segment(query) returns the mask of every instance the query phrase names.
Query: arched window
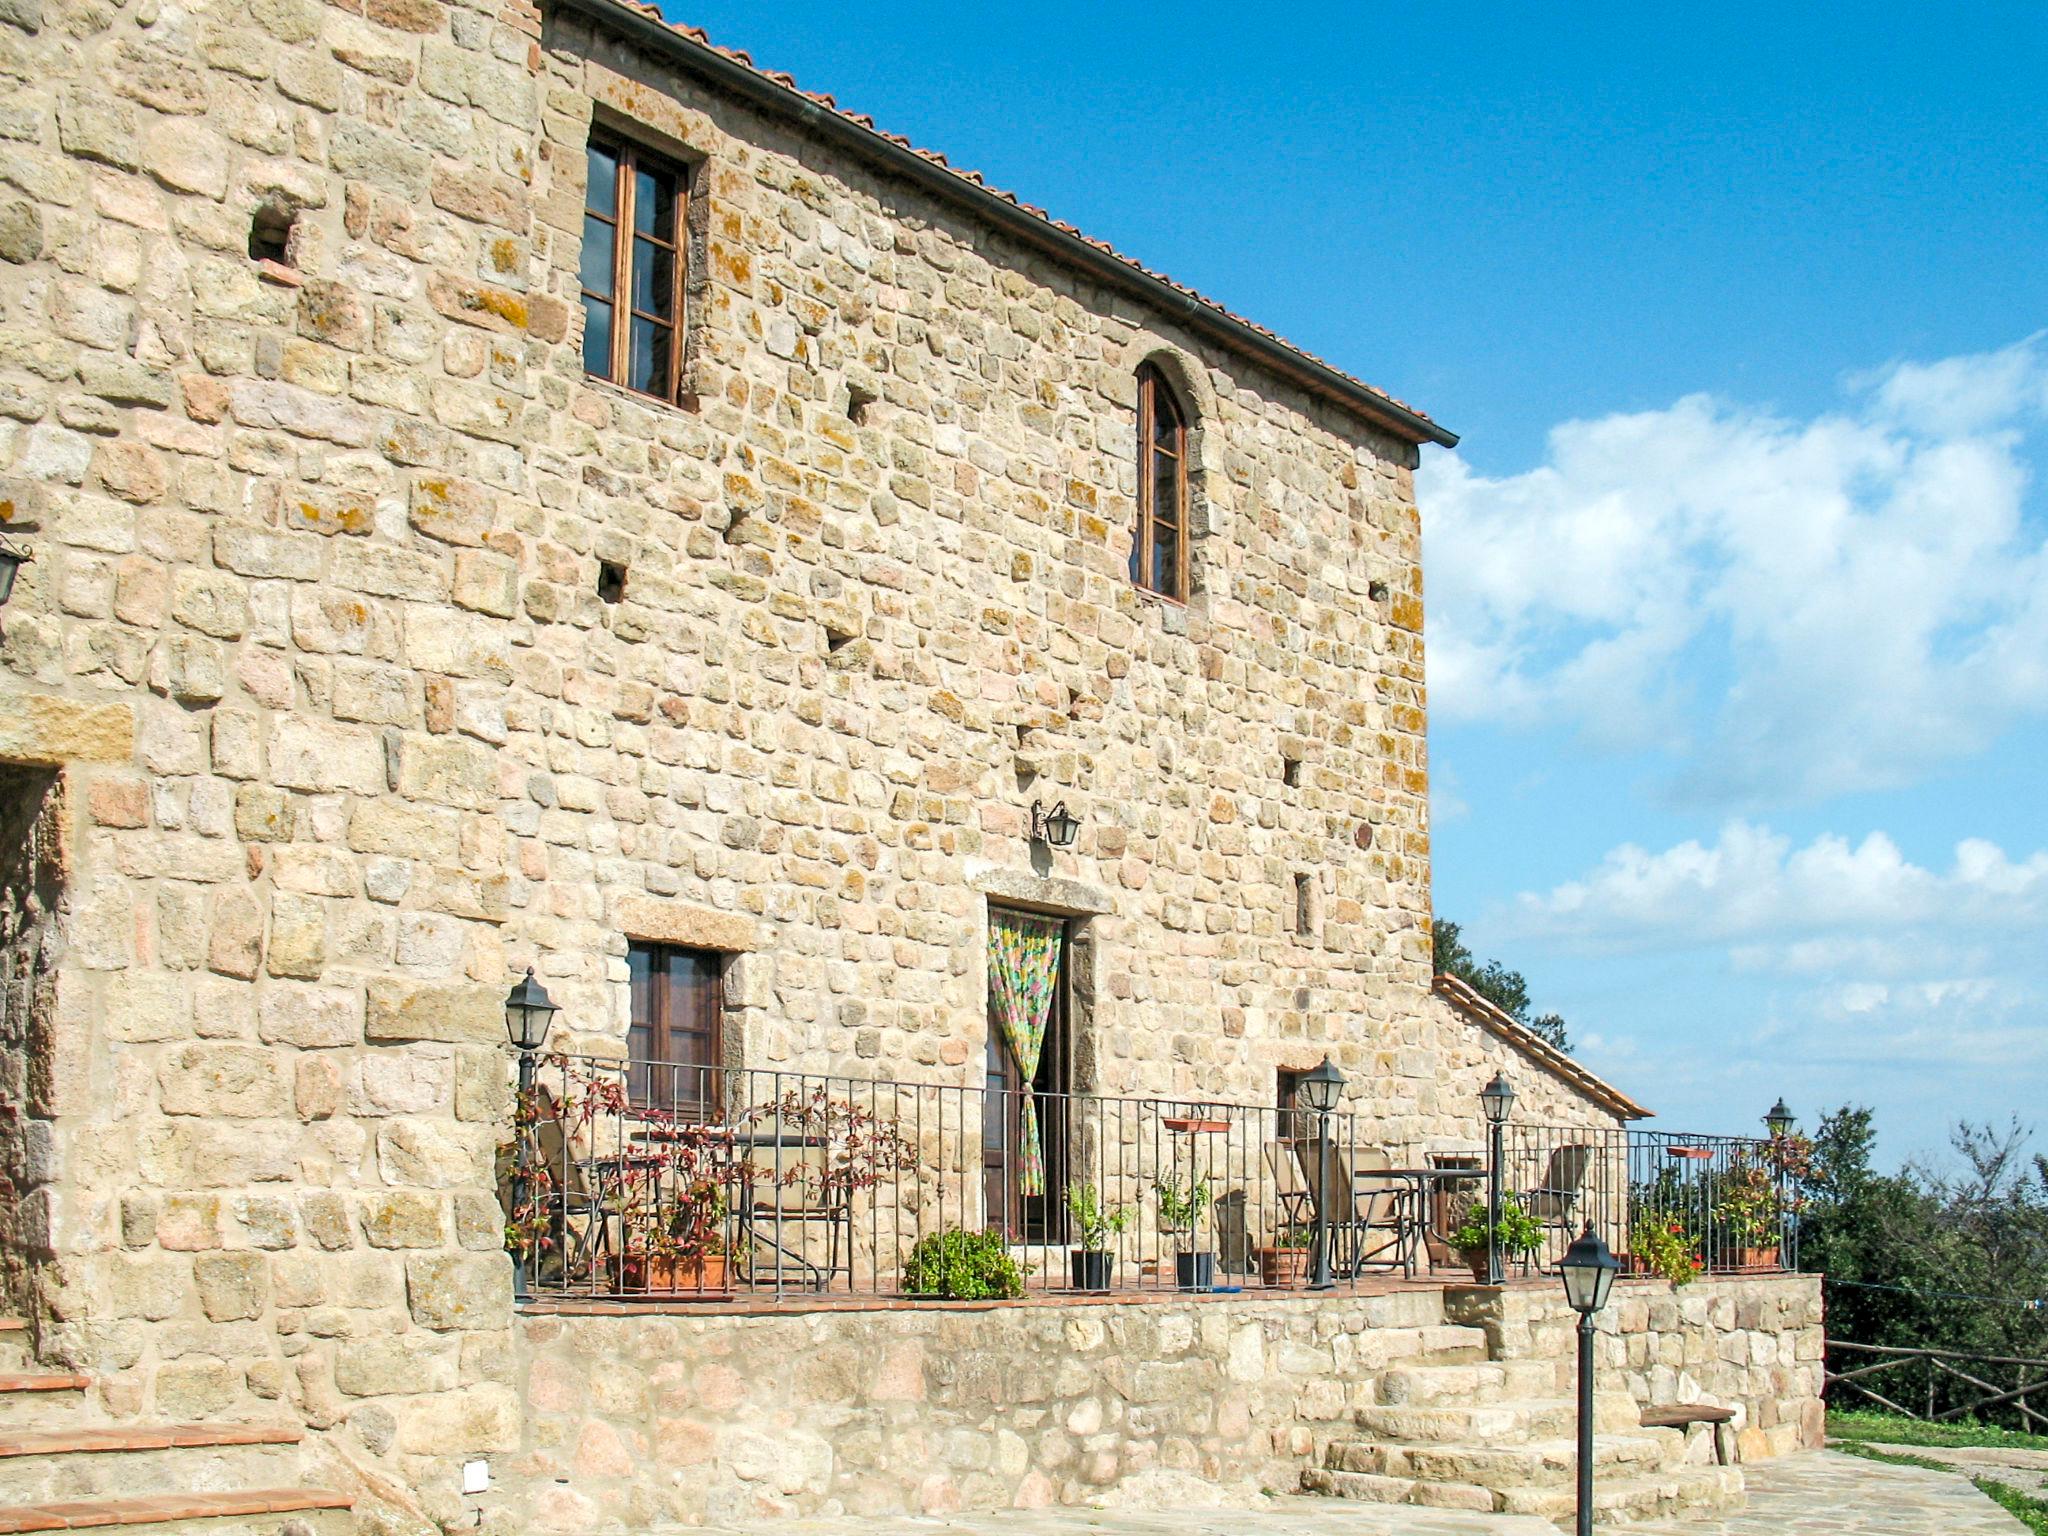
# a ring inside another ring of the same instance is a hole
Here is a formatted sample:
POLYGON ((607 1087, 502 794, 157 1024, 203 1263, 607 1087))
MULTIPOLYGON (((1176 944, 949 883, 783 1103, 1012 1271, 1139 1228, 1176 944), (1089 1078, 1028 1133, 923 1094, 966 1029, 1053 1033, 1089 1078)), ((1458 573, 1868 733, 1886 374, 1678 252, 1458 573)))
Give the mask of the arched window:
POLYGON ((1189 487, 1187 458, 1188 436, 1186 414, 1159 370, 1147 363, 1137 372, 1139 441, 1138 518, 1130 565, 1131 581, 1141 587, 1177 601, 1186 600, 1189 487))

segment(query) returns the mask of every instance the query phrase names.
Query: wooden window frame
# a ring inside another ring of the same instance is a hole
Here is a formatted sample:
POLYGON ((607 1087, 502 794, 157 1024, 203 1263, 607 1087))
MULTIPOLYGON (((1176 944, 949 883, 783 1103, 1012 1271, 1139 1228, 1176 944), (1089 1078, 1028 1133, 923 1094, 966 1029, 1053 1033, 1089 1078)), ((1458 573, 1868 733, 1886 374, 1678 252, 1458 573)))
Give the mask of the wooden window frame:
POLYGON ((1185 604, 1189 588, 1189 418, 1181 401, 1158 367, 1147 363, 1138 369, 1138 514, 1133 557, 1135 586, 1169 601, 1185 604), (1154 505, 1157 412, 1162 394, 1173 419, 1176 505, 1164 516, 1154 505), (1157 528, 1163 524, 1175 532, 1174 588, 1170 591, 1152 584, 1157 528))
MULTIPOLYGON (((710 991, 711 1005, 706 1059, 702 1064, 705 1091, 700 1098, 685 1098, 674 1093, 676 1073, 669 1073, 669 1092, 664 1103, 661 1095, 633 1088, 630 1096, 637 1107, 676 1110, 686 1106, 714 1119, 720 1111, 725 1049, 725 1011, 723 995, 726 965, 730 957, 723 952, 654 941, 629 940, 629 959, 634 952, 645 952, 651 972, 660 980, 652 989, 655 1016, 645 1021, 632 1017, 629 1004, 628 1037, 644 1023, 648 1033, 648 1055, 634 1059, 656 1066, 690 1068, 695 1064, 679 1061, 672 1048, 679 1030, 670 1013, 675 989, 667 980, 667 963, 672 956, 688 955, 710 961, 716 981, 710 991)), ((629 1060, 629 1082, 633 1075, 629 1060)))
POLYGON ((610 151, 617 159, 614 190, 615 219, 593 208, 587 187, 583 215, 613 226, 612 295, 608 297, 579 286, 579 300, 586 308, 592 299, 612 307, 612 331, 608 371, 599 375, 585 368, 585 377, 599 378, 641 396, 675 405, 684 404, 689 392, 684 388, 689 212, 691 189, 690 166, 674 158, 643 147, 627 136, 592 130, 590 144, 610 151), (633 307, 632 261, 635 242, 643 239, 672 252, 671 322, 633 307), (669 389, 665 395, 639 389, 629 383, 632 321, 637 317, 670 328, 669 389), (672 176, 676 184, 673 225, 667 240, 638 233, 635 224, 636 171, 642 167, 672 176))

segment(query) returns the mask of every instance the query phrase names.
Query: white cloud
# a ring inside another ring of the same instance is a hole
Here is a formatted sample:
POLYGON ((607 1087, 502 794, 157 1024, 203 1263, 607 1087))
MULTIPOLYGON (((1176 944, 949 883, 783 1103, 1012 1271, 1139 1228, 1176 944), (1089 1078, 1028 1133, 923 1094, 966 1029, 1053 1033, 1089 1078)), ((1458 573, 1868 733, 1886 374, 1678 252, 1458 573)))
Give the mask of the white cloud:
POLYGON ((1643 952, 1705 946, 1728 946, 1738 967, 1801 974, 1883 971, 1910 947, 1938 943, 1940 950, 1917 949, 1918 960, 1956 960, 1976 935, 2048 929, 2048 849, 2016 860, 1994 843, 1974 838, 1960 842, 1946 871, 1916 865, 1881 831, 1852 844, 1841 836, 1822 835, 1799 849, 1766 827, 1734 819, 1710 846, 1693 839, 1656 853, 1630 843, 1613 849, 1591 873, 1543 892, 1519 895, 1507 916, 1509 932, 1584 950, 1643 952))
POLYGON ((1943 761, 1980 750, 2017 717, 2048 711, 2048 539, 2025 511, 2030 482, 2026 432, 2048 419, 2048 332, 1994 353, 1893 367, 1850 381, 1848 409, 1801 422, 1697 394, 1662 410, 1565 423, 1551 431, 1546 463, 1517 476, 1482 477, 1456 456, 1432 456, 1419 475, 1432 597, 1430 660, 1433 705, 1441 718, 1570 725, 1604 748, 1669 753, 1682 797, 1711 805, 1757 805, 1909 783, 1943 761))

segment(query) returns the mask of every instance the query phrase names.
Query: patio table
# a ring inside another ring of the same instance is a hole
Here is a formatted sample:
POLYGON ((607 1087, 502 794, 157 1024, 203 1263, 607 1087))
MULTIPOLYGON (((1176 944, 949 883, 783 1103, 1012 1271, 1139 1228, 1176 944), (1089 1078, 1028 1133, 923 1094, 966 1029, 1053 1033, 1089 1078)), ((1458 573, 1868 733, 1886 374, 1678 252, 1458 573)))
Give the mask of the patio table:
POLYGON ((1409 1279, 1417 1273, 1417 1254, 1426 1251, 1425 1240, 1433 1236, 1448 1247, 1447 1235, 1433 1226, 1434 1203, 1430 1198, 1432 1192, 1445 1192, 1459 1184, 1482 1181, 1486 1175, 1482 1169, 1433 1166, 1414 1166, 1361 1171, 1354 1175, 1355 1190, 1376 1182, 1397 1181, 1409 1187, 1418 1214, 1404 1251, 1404 1272, 1409 1279))

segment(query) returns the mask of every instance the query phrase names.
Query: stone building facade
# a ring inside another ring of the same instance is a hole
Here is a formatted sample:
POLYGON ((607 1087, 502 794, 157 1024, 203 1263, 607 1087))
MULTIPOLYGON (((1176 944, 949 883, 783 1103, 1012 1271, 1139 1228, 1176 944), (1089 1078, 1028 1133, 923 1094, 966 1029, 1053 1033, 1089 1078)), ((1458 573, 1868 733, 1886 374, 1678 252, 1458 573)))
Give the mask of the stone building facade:
POLYGON ((1471 1142, 1476 1087, 1507 1061, 1548 1117, 1607 1124, 1633 1107, 1432 994, 1420 534, 1411 478, 1429 420, 930 158, 618 0, 0 0, 0 529, 33 553, 0 621, 0 938, 5 964, 6 1283, 48 1358, 91 1368, 109 1415, 291 1417, 363 1485, 445 1516, 456 1462, 520 1445, 526 1411, 492 1163, 510 1114, 502 997, 529 965, 564 1009, 557 1041, 616 1049, 629 1027, 628 944, 644 940, 718 954, 725 1051, 740 1064, 974 1084, 986 1042, 984 951, 991 901, 1067 917, 1077 1088, 1272 1100, 1276 1074, 1332 1056, 1391 1137, 1471 1142), (588 150, 593 128, 680 168, 679 387, 662 401, 586 373, 588 150), (1133 585, 1140 370, 1164 377, 1188 417, 1185 601, 1133 585), (1082 824, 1070 851, 1032 842, 1032 803, 1067 802, 1082 824))

